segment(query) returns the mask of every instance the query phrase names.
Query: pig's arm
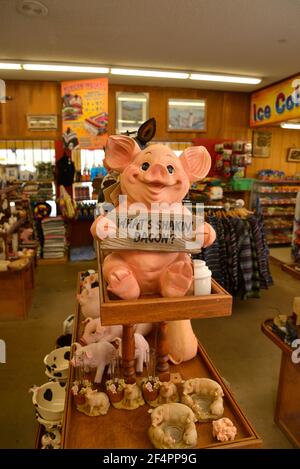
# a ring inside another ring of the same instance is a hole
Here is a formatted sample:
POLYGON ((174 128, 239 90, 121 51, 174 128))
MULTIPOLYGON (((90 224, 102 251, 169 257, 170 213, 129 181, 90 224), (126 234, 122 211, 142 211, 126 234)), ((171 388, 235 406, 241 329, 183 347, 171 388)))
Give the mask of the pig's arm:
POLYGON ((98 238, 101 240, 105 239, 107 236, 111 236, 116 235, 116 226, 115 222, 116 210, 111 210, 113 211, 109 212, 108 216, 102 215, 96 218, 96 219, 93 223, 90 230, 92 235, 95 239, 98 238))
MULTIPOLYGON (((196 236, 197 235, 203 236, 203 246, 204 248, 210 246, 215 241, 216 237, 216 233, 214 229, 211 225, 206 222, 205 221, 203 225, 202 222, 197 228, 196 236)), ((190 211, 187 207, 183 206, 183 213, 185 214, 189 214, 190 216, 190 211)))
POLYGON ((124 259, 117 253, 114 253, 107 256, 104 261, 103 266, 103 273, 104 277, 108 284, 108 290, 109 290, 120 298, 129 300, 130 299, 137 299, 140 295, 140 288, 137 280, 133 272, 130 267, 124 259))

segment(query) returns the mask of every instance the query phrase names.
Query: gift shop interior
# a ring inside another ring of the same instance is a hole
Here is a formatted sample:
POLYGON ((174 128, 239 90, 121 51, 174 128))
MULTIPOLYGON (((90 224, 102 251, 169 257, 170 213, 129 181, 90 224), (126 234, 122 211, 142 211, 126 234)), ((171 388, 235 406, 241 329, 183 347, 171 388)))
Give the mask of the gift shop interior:
POLYGON ((300 77, 298 60, 300 3, 293 0, 230 0, 98 1, 2 0, 0 22, 0 218, 0 448, 128 448, 160 449, 219 448, 300 448, 300 77))

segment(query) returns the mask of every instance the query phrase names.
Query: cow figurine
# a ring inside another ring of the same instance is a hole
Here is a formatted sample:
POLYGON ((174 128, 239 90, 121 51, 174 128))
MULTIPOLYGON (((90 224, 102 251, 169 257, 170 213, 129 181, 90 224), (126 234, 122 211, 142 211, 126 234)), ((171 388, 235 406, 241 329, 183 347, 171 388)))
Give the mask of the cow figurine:
POLYGON ((101 383, 105 367, 110 364, 113 359, 117 356, 117 351, 115 347, 110 343, 106 341, 100 341, 102 342, 93 343, 82 347, 81 344, 75 342, 74 344, 76 348, 73 358, 71 360, 71 364, 76 367, 77 366, 83 365, 86 370, 90 368, 97 368, 96 374, 94 380, 95 383, 101 383))

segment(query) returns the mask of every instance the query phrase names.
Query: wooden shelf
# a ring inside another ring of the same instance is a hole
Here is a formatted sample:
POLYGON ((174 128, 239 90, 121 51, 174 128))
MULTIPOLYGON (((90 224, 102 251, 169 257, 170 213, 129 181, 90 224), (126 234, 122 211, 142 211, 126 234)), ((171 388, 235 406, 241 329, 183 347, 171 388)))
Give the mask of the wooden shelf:
POLYGON ((6 231, 4 232, 0 231, 0 237, 5 238, 6 238, 12 234, 16 231, 25 223, 26 219, 20 218, 22 219, 20 219, 6 231))
POLYGON ((35 270, 34 259, 32 258, 27 266, 20 270, 8 270, 0 273, 0 320, 7 320, 26 319, 32 301, 34 290, 34 282, 35 270))
POLYGON ((283 263, 281 267, 283 271, 284 271, 298 279, 300 279, 300 270, 295 269, 295 265, 297 264, 287 264, 283 263))
POLYGON ((107 291, 104 280, 100 285, 102 292, 100 303, 100 310, 102 325, 127 324, 144 322, 146 317, 148 322, 157 322, 162 320, 169 321, 183 319, 207 318, 216 317, 230 316, 232 311, 232 296, 227 293, 215 280, 212 280, 212 294, 200 296, 186 296, 178 298, 169 298, 149 296, 130 301, 110 298, 107 291), (153 304, 155 300, 155 308, 153 304))
MULTIPOLYGON (((62 441, 62 448, 68 449, 79 448, 152 448, 147 432, 151 422, 150 416, 148 412, 149 406, 145 405, 133 411, 117 410, 111 406, 106 416, 89 417, 77 411, 74 404, 70 390, 74 378, 74 368, 70 367, 67 389, 66 404, 63 422, 62 441)), ((262 441, 245 416, 203 348, 199 343, 198 355, 192 360, 176 366, 171 366, 171 371, 180 372, 183 379, 194 377, 208 377, 217 381, 222 387, 224 391, 224 404, 225 410, 224 415, 232 420, 238 429, 237 437, 234 441, 225 443, 217 442, 212 435, 212 423, 197 423, 198 439, 197 448, 256 448, 262 446, 262 441)), ((83 327, 81 323, 83 318, 79 306, 77 306, 73 336, 73 341, 77 341, 81 335, 83 327)), ((160 309, 155 303, 155 309, 160 309)), ((145 321, 145 311, 143 317, 145 321)))
POLYGON ((3 189, 0 189, 0 196, 4 195, 2 194, 7 194, 14 191, 18 190, 19 186, 15 185, 11 185, 13 186, 9 186, 3 189))
MULTIPOLYGON (((279 338, 272 330, 273 319, 268 319, 263 322, 261 326, 262 332, 276 345, 280 348, 282 352, 280 372, 277 395, 277 399, 274 420, 275 422, 287 436, 294 446, 300 448, 300 403, 299 399, 300 387, 300 364, 293 363, 291 357, 293 349, 279 338)), ((298 326, 298 336, 300 332, 300 326, 298 326)))

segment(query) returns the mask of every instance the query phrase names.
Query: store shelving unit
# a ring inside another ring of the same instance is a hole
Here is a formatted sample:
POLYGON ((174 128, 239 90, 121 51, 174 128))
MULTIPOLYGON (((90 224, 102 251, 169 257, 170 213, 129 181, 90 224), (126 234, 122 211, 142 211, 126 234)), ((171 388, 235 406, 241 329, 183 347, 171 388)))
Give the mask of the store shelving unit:
MULTIPOLYGON (((218 382, 224 390, 224 415, 231 419, 238 430, 237 436, 234 441, 224 443, 218 442, 212 436, 211 423, 199 424, 197 448, 255 448, 261 446, 262 441, 243 413, 229 390, 201 345, 199 343, 197 356, 193 359, 178 365, 168 365, 167 321, 191 318, 214 317, 227 316, 231 314, 232 297, 213 280, 212 295, 198 296, 188 296, 176 298, 148 297, 130 301, 122 300, 115 298, 108 293, 106 283, 102 275, 103 252, 98 241, 100 308, 100 316, 103 325, 123 324, 123 376, 127 382, 139 382, 140 377, 135 376, 134 361, 134 346, 133 323, 148 321, 154 324, 154 337, 149 337, 150 344, 156 343, 157 357, 157 371, 161 380, 170 380, 170 372, 179 373, 184 380, 194 377, 208 377, 218 382)), ((68 381, 65 413, 63 423, 62 448, 150 448, 151 444, 147 434, 151 421, 148 411, 149 406, 145 405, 133 411, 120 410, 110 407, 108 415, 92 418, 77 411, 71 393, 71 387, 75 377, 75 370, 71 366, 68 381)), ((73 336, 73 341, 78 341, 83 332, 82 315, 79 304, 77 306, 73 336)), ((80 293, 80 273, 79 275, 77 293, 80 293)), ((106 376, 99 389, 104 390, 106 376)))
MULTIPOLYGON (((282 353, 276 405, 274 419, 275 422, 286 435, 295 447, 300 448, 300 402, 298 397, 300 390, 300 363, 293 363, 292 358, 293 349, 279 338, 272 330, 273 319, 266 319, 261 326, 262 331, 274 344, 280 348, 282 353)), ((300 326, 298 326, 298 335, 300 332, 300 326)))
POLYGON ((291 245, 296 197, 297 192, 300 190, 300 179, 294 179, 267 180, 256 180, 253 185, 251 199, 251 205, 254 209, 258 198, 262 209, 267 243, 272 246, 281 245, 291 245))

